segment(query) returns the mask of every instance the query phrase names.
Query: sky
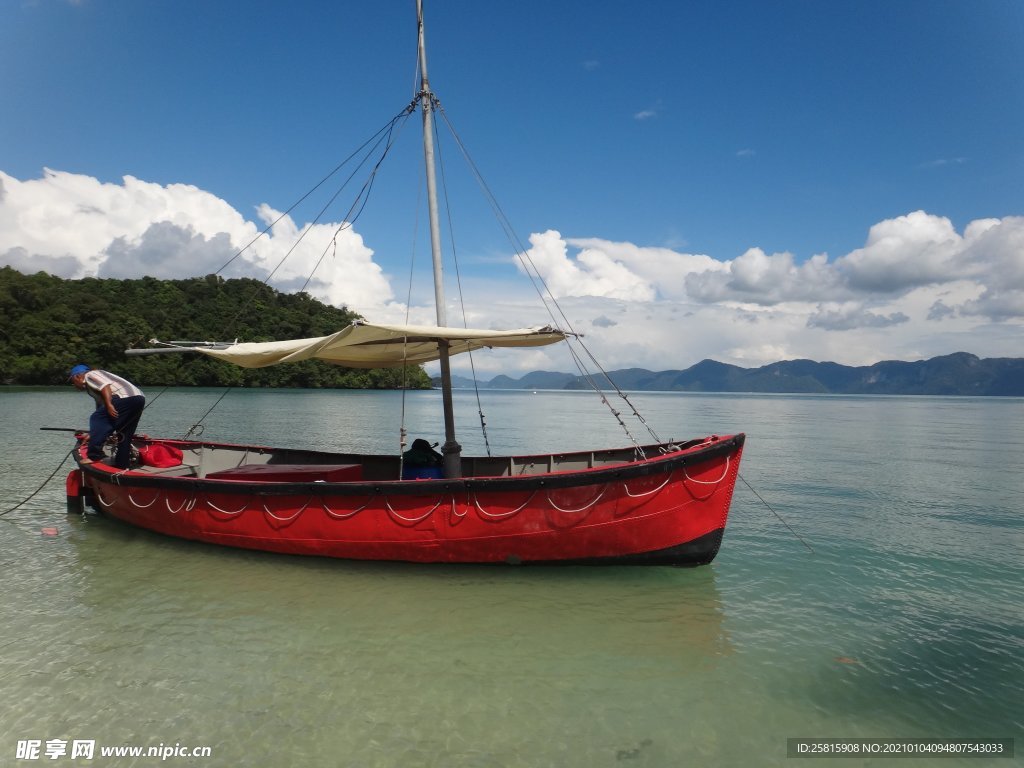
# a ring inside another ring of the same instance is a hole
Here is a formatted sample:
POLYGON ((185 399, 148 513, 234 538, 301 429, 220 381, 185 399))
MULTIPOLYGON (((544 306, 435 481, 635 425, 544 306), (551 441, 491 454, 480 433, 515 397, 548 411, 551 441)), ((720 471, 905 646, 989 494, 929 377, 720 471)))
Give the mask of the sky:
MULTIPOLYGON (((986 357, 1024 357, 1024 4, 1013 0, 760 0, 612 2, 425 0, 430 85, 439 99, 447 323, 481 328, 569 325, 604 368, 682 369, 708 358, 746 367, 799 358, 859 365, 894 359, 914 360, 963 351, 986 357), (520 244, 560 308, 553 320, 513 255, 520 244)), ((416 90, 416 29, 414 0, 209 2, 198 0, 0 0, 0 265, 65 277, 183 278, 214 273, 265 279, 282 291, 302 290, 378 322, 436 323, 423 187, 422 136, 418 112, 393 131, 394 146, 373 179, 365 209, 357 196, 372 167, 348 165, 296 208, 291 206, 409 105, 416 90), (233 256, 273 222, 269 234, 232 261, 233 256)), ((473 356, 478 377, 575 368, 559 346, 473 356)))

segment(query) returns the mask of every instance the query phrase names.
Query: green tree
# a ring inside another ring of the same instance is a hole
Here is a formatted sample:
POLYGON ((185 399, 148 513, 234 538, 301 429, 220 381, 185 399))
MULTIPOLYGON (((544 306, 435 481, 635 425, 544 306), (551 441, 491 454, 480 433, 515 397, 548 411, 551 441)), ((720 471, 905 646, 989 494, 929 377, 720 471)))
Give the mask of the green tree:
POLYGON ((115 370, 143 386, 225 386, 337 388, 428 388, 432 385, 423 368, 356 370, 313 361, 261 369, 244 369, 195 355, 124 356, 125 349, 148 346, 149 339, 205 341, 259 341, 320 336, 335 332, 361 317, 347 309, 325 305, 305 293, 283 294, 253 279, 224 279, 214 275, 183 280, 160 280, 149 277, 136 280, 98 279, 66 280, 41 272, 29 276, 4 266, 0 270, 0 383, 12 385, 63 384, 70 366, 80 362, 115 370))

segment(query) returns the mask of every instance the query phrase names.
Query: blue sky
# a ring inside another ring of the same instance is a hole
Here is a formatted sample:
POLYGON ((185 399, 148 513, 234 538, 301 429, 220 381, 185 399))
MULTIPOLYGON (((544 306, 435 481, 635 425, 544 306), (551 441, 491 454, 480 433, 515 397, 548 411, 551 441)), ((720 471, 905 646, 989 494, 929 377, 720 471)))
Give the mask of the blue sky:
MULTIPOLYGON (((984 356, 1020 356, 1024 301, 1024 83, 1021 77, 1024 4, 1009 0, 947 1, 593 2, 426 0, 430 78, 447 114, 523 242, 536 235, 537 261, 572 317, 616 367, 682 368, 707 356, 745 366, 800 356, 856 364, 965 350, 984 356)), ((4 0, 0 5, 0 184, 0 263, 74 277, 203 274, 252 229, 262 228, 261 205, 281 212, 412 99, 415 62, 414 2, 258 2, 4 0)), ((349 287, 319 292, 374 319, 402 320, 411 242, 426 240, 397 216, 415 197, 399 185, 403 163, 418 172, 418 116, 404 129, 402 147, 375 185, 373 198, 335 272, 349 287)), ((480 325, 486 308, 517 324, 532 324, 520 306, 507 239, 452 171, 452 207, 473 217, 455 225, 463 284, 485 297, 469 314, 480 325)), ((567 370, 562 361, 538 352, 508 366, 567 370)), ((426 320, 426 293, 413 295, 410 317, 426 320)), ((442 146, 447 171, 462 167, 451 143, 442 146)), ((344 197, 328 220, 340 222, 350 199, 344 197)), ((274 257, 269 250, 252 266, 266 270, 274 257)))

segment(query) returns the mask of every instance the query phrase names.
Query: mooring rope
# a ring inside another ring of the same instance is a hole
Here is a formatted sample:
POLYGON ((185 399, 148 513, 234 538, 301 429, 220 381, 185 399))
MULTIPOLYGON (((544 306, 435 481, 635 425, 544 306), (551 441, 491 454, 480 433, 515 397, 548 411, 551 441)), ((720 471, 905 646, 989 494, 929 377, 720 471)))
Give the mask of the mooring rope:
POLYGON ((190 437, 201 435, 204 430, 203 422, 232 390, 229 386, 217 400, 197 422, 193 424, 185 434, 182 439, 187 441, 190 437))
POLYGON ((0 517, 14 511, 24 505, 38 494, 62 468, 64 464, 74 453, 78 446, 76 444, 63 458, 56 468, 36 490, 26 498, 14 506, 0 513, 0 517))
POLYGON ((810 552, 815 553, 814 549, 791 527, 779 513, 775 511, 772 507, 750 484, 741 473, 737 472, 737 476, 747 487, 772 513, 779 521, 783 523, 786 527, 810 552))

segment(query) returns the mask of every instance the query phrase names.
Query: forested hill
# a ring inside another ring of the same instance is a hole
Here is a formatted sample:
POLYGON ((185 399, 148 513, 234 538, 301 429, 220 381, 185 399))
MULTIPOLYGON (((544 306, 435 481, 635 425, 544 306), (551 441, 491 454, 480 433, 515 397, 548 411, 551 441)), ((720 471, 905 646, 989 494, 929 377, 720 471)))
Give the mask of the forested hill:
MULTIPOLYGON (((402 386, 403 369, 347 369, 312 360, 260 369, 244 369, 196 354, 126 357, 127 348, 148 346, 149 339, 207 341, 263 341, 323 336, 338 331, 359 317, 355 313, 323 304, 304 293, 285 295, 253 279, 225 279, 215 276, 182 280, 134 279, 96 279, 66 280, 41 272, 29 276, 5 266, 0 269, 0 383, 10 385, 53 385, 66 383, 69 368, 78 362, 113 371, 143 386, 201 386, 395 388, 402 386)), ((421 367, 413 367, 405 373, 409 387, 428 388, 431 382, 421 367)))
MULTIPOLYGON (((685 370, 652 371, 634 368, 613 371, 608 375, 622 390, 714 392, 931 395, 1024 396, 1024 358, 998 358, 982 359, 972 354, 960 352, 921 361, 885 361, 868 366, 852 367, 830 362, 795 360, 779 362, 757 368, 747 369, 711 360, 705 360, 685 370)), ((500 375, 482 386, 490 388, 517 389, 584 389, 590 387, 582 378, 572 374, 537 371, 516 379, 500 375)), ((458 386, 472 386, 472 381, 462 380, 458 386)))

